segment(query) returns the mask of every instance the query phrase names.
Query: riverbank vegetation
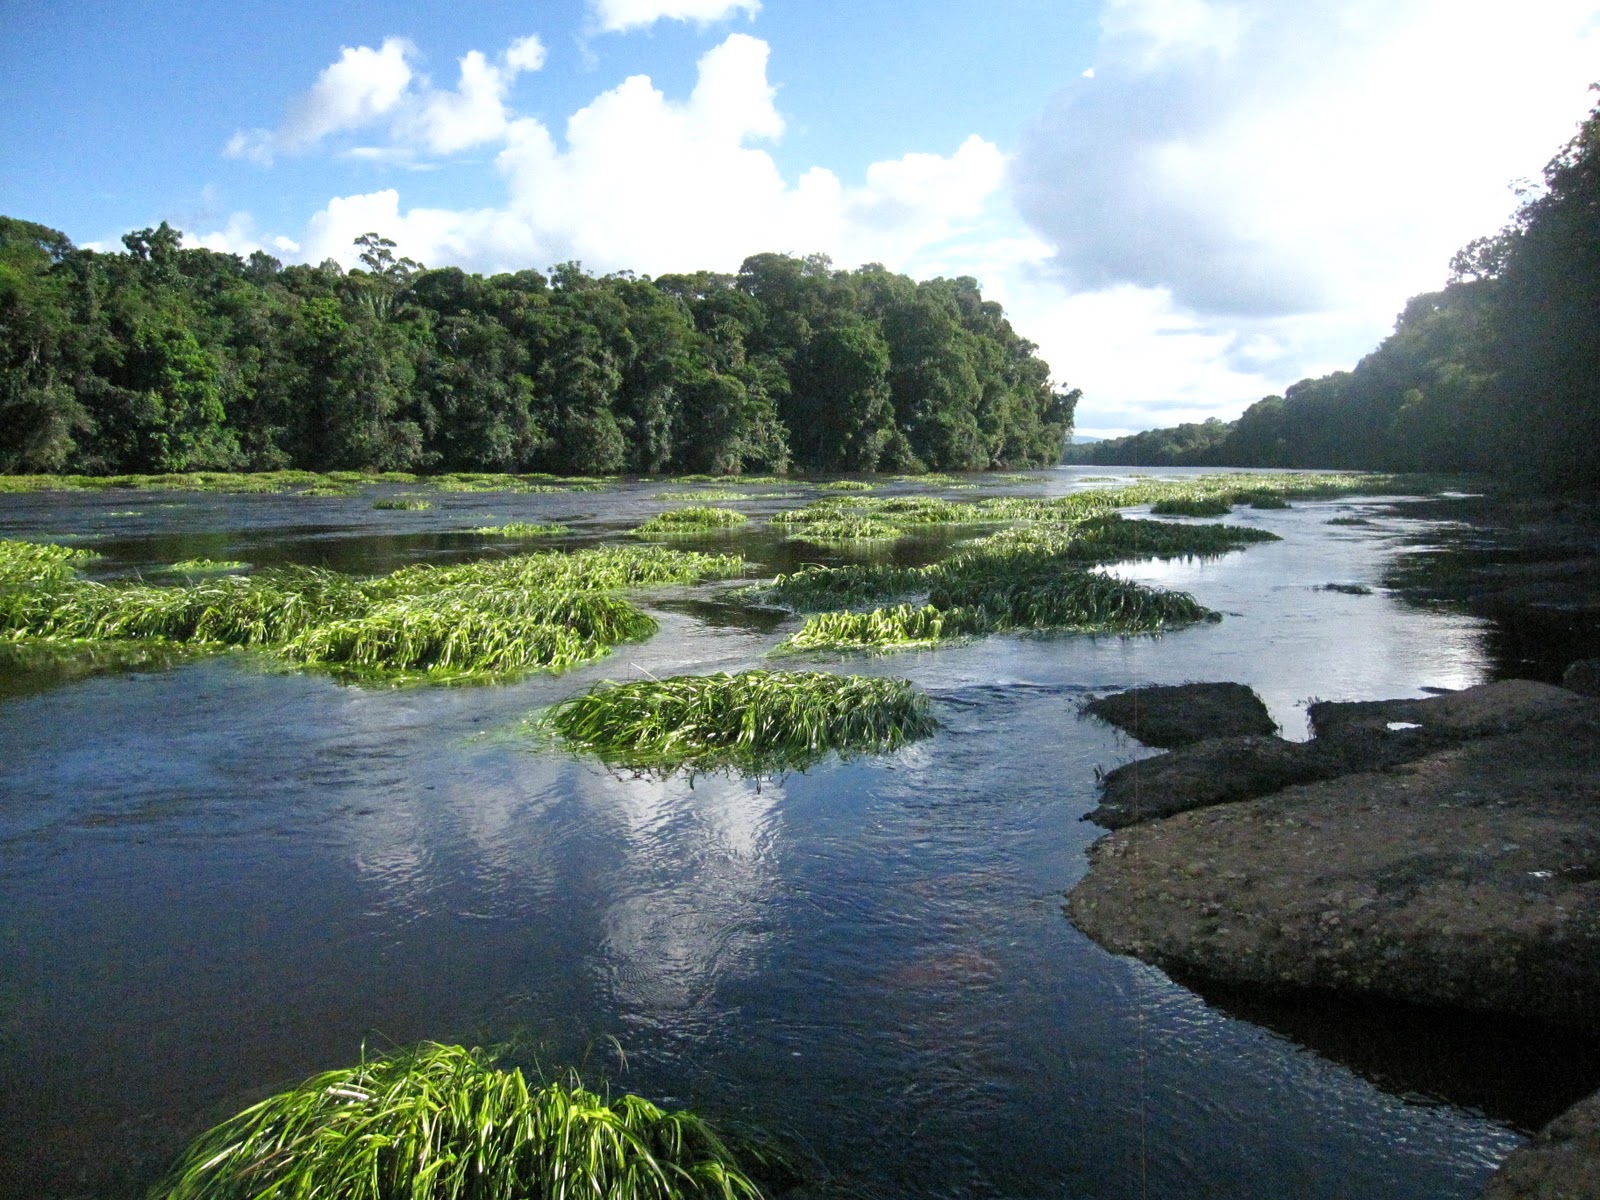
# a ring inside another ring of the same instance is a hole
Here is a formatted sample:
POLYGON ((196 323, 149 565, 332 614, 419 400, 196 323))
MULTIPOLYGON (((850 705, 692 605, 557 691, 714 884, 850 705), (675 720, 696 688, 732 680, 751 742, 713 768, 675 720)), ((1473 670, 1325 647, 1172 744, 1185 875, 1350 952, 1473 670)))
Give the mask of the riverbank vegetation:
POLYGON ((595 755, 608 764, 645 772, 732 770, 754 775, 808 768, 835 751, 842 756, 888 752, 930 734, 935 727, 925 696, 902 679, 810 672, 754 670, 732 675, 686 676, 598 686, 551 709, 542 721, 572 747, 595 755))
POLYGON ((531 1196, 621 1200, 759 1200, 763 1193, 728 1143, 704 1119, 684 1110, 666 1110, 637 1095, 611 1096, 589 1090, 575 1076, 566 1081, 529 1080, 519 1067, 501 1068, 482 1050, 428 1043, 325 1073, 242 1111, 195 1140, 150 1200, 258 1200, 262 1197, 338 1197, 343 1200, 522 1200, 531 1196))
POLYGON ((1301 381, 1252 405, 1237 421, 1189 424, 1068 448, 1065 461, 1070 463, 1334 468, 1479 472, 1562 488, 1592 490, 1600 476, 1600 192, 1600 111, 1598 106, 1544 171, 1544 179, 1502 231, 1469 244, 1454 258, 1447 287, 1408 300, 1391 335, 1352 369, 1301 381))
POLYGON ((836 271, 824 256, 754 255, 734 274, 588 275, 575 263, 483 277, 452 268, 425 270, 374 233, 361 238, 361 268, 282 264, 259 250, 248 258, 181 246, 182 234, 166 225, 128 233, 123 254, 80 249, 57 230, 0 216, 0 472, 101 475, 298 470, 726 476, 750 473, 965 470, 1055 464, 1070 430, 1078 392, 1054 387, 1048 367, 969 277, 918 282, 875 265, 836 271))
POLYGON ((83 579, 74 572, 75 551, 6 541, 0 544, 0 636, 15 639, 147 640, 263 649, 296 663, 325 667, 354 678, 442 681, 501 677, 532 669, 562 669, 602 656, 618 643, 648 637, 656 631, 655 620, 616 592, 629 587, 730 577, 744 568, 738 556, 691 554, 655 547, 618 547, 521 555, 443 567, 418 565, 369 581, 322 569, 299 567, 220 577, 161 587, 126 581, 103 583, 83 579))

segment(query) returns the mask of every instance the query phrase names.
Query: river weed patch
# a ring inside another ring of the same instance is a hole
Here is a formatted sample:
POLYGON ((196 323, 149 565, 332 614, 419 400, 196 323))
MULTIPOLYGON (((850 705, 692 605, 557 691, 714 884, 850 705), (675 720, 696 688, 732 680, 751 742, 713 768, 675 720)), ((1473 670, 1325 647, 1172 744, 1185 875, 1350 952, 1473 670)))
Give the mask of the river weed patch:
POLYGON ((694 534, 727 529, 747 523, 748 517, 736 510, 706 506, 691 506, 667 511, 650 518, 631 532, 634 536, 651 537, 694 534))
POLYGON ((1177 515, 1199 517, 1204 517, 1225 515, 1231 511, 1233 504, 1231 498, 1218 495, 1199 495, 1186 497, 1176 497, 1157 500, 1152 506, 1151 512, 1156 515, 1177 515))
POLYGON ((728 770, 757 775, 786 770, 803 770, 835 751, 843 756, 888 752, 931 733, 935 726, 926 697, 905 680, 866 676, 842 676, 828 673, 755 670, 733 675, 685 676, 598 686, 549 709, 542 721, 571 747, 591 753, 610 765, 651 773, 728 770))
POLYGON ((744 567, 738 557, 685 554, 657 547, 618 547, 569 553, 547 552, 440 567, 417 565, 371 581, 317 568, 284 568, 162 587, 126 582, 98 583, 76 578, 60 547, 41 555, 15 551, 0 555, 0 570, 12 562, 12 574, 0 574, 0 634, 11 639, 157 640, 266 649, 297 663, 326 666, 356 677, 442 681, 496 677, 536 668, 560 670, 601 656, 620 642, 648 637, 658 628, 653 618, 614 592, 628 587, 726 578, 744 567))
POLYGON ((428 1043, 313 1077, 294 1089, 272 1096, 203 1134, 192 1143, 150 1200, 261 1200, 266 1197, 337 1197, 342 1200, 521 1200, 536 1196, 585 1200, 760 1200, 762 1193, 728 1144, 703 1119, 686 1111, 670 1111, 631 1093, 615 1099, 586 1089, 575 1075, 568 1082, 529 1080, 519 1068, 499 1069, 482 1050, 428 1043))
POLYGON ((562 536, 570 532, 569 527, 559 524, 545 524, 525 522, 509 522, 501 525, 477 527, 469 531, 477 534, 513 538, 529 538, 562 536))

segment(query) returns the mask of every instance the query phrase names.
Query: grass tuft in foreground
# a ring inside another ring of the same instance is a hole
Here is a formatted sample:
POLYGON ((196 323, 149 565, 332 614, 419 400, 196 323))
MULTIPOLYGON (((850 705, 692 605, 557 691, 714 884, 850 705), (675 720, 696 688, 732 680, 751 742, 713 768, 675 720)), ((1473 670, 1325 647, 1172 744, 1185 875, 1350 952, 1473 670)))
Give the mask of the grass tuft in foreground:
POLYGON ((843 756, 891 751, 931 733, 935 726, 926 697, 905 680, 824 673, 755 670, 733 675, 687 676, 598 686, 549 709, 542 721, 573 747, 595 754, 608 764, 649 772, 732 770, 752 774, 805 769, 835 751, 843 756))
POLYGON ((202 1135, 193 1142, 150 1200, 254 1200, 323 1197, 340 1200, 707 1200, 760 1200, 761 1191, 728 1145, 704 1120, 687 1111, 669 1111, 633 1094, 612 1098, 585 1089, 575 1077, 566 1083, 529 1081, 519 1068, 498 1069, 481 1050, 428 1043, 312 1078, 294 1089, 270 1097, 202 1135))

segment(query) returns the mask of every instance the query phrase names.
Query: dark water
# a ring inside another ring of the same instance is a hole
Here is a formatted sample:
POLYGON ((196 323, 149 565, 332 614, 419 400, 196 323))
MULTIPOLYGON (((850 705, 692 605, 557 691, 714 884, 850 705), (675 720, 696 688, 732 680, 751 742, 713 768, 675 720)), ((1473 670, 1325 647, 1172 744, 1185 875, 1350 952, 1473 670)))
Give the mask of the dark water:
MULTIPOLYGON (((1076 709, 1096 688, 1226 678, 1255 685, 1291 736, 1304 736, 1305 701, 1400 696, 1479 682, 1494 673, 1484 620, 1401 604, 1378 585, 1394 557, 1426 524, 1358 501, 1235 514, 1286 539, 1205 563, 1132 565, 1127 576, 1191 590, 1227 619, 1160 638, 994 638, 934 652, 845 661, 841 669, 907 675, 932 695, 941 731, 902 753, 766 781, 625 779, 516 737, 519 718, 600 678, 751 667, 791 625, 717 600, 715 587, 653 597, 662 634, 582 669, 501 687, 360 689, 246 654, 72 660, 51 652, 0 658, 0 1194, 8 1198, 136 1195, 188 1136, 268 1092, 392 1042, 523 1040, 548 1061, 616 1070, 610 1037, 627 1052, 620 1086, 780 1134, 814 1160, 816 1196, 1467 1198, 1558 1097, 1600 1080, 1600 1068, 1537 1031, 1494 1026, 1494 1037, 1441 1017, 1304 1000, 1252 1011, 1252 998, 1201 995, 1086 941, 1061 915, 1062 894, 1083 872, 1096 773, 1144 752, 1076 709), (1327 526, 1329 516, 1370 511, 1375 525, 1327 526), (1369 584, 1370 596, 1317 590, 1328 582, 1369 584), (1490 1062, 1510 1056, 1530 1066, 1514 1080, 1490 1062)), ((0 536, 79 536, 114 574, 199 556, 373 571, 506 549, 460 529, 497 520, 568 520, 582 540, 604 538, 664 506, 634 486, 616 494, 445 497, 432 512, 374 512, 366 500, 126 495, 0 496, 0 536)), ((820 555, 758 533, 730 542, 774 569, 820 555)), ((1018 495, 1071 488, 1083 470, 1045 473, 1018 495)), ((756 514, 795 500, 744 504, 756 514)))

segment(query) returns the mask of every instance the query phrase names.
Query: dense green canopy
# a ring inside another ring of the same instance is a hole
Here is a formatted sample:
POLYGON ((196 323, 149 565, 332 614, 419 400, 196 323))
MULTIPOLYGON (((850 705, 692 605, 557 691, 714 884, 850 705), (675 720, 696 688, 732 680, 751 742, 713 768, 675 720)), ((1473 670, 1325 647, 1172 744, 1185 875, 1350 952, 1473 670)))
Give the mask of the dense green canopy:
POLYGON ((574 263, 489 277, 419 267, 375 233, 362 237, 362 269, 282 264, 262 252, 240 257, 181 246, 181 235, 166 225, 127 234, 125 254, 83 250, 45 226, 0 217, 0 472, 110 473, 273 468, 531 471, 606 473, 972 469, 1058 462, 1078 393, 1053 391, 1047 367, 969 277, 916 282, 876 265, 839 272, 823 257, 753 256, 736 275, 591 276, 574 263))
POLYGON ((1070 449, 1068 461, 1105 464, 1258 466, 1499 472, 1558 487, 1593 487, 1600 479, 1600 113, 1598 106, 1544 173, 1544 188, 1526 201, 1506 230, 1467 246, 1452 262, 1452 279, 1445 289, 1410 299, 1390 336, 1352 370, 1300 382, 1251 406, 1237 421, 1183 425, 1070 449))

